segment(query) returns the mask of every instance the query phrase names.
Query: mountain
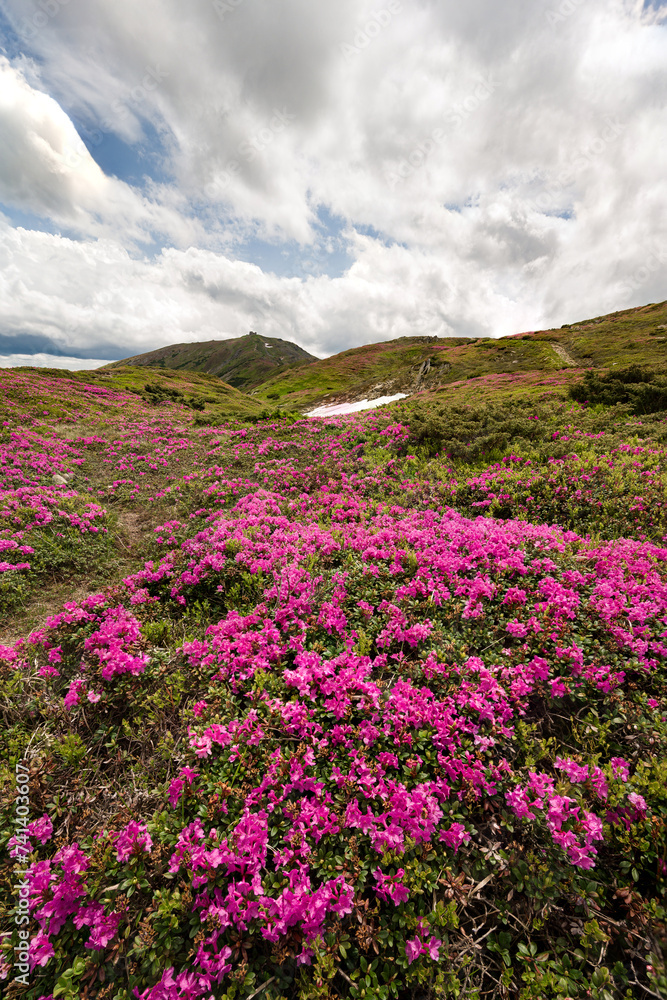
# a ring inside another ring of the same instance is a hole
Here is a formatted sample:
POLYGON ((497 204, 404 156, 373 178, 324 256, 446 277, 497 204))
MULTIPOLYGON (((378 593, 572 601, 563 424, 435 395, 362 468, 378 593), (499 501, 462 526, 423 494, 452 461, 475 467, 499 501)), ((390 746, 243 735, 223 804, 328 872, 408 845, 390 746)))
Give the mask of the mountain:
MULTIPOLYGON (((323 404, 334 404, 438 390, 464 400, 499 392, 531 391, 546 383, 567 385, 585 369, 608 369, 636 364, 661 368, 667 365, 667 301, 608 314, 553 329, 528 332, 500 338, 441 338, 433 336, 405 337, 348 350, 323 360, 316 359, 293 342, 251 334, 233 340, 174 345, 107 365, 103 371, 133 368, 141 380, 138 369, 150 368, 150 379, 177 369, 181 374, 196 373, 229 383, 257 408, 307 410, 323 404)), ((240 409, 238 399, 228 403, 240 409)))
POLYGON ((437 337, 420 336, 398 338, 394 340, 351 349, 296 370, 278 373, 254 390, 253 395, 275 405, 302 408, 321 402, 338 402, 402 393, 410 394, 418 389, 429 373, 422 371, 427 360, 438 355, 444 344, 449 349, 471 343, 465 338, 442 339, 437 337))
POLYGON ((236 388, 246 392, 258 386, 276 374, 294 369, 318 360, 295 343, 277 338, 262 337, 253 331, 244 336, 228 340, 171 345, 107 365, 105 370, 128 366, 192 371, 214 375, 236 388))
MULTIPOLYGON (((482 377, 521 375, 523 380, 543 376, 556 376, 564 382, 585 369, 643 364, 659 368, 667 364, 667 301, 622 311, 548 330, 529 332, 501 338, 450 338, 424 337, 402 338, 352 349, 294 370, 278 372, 253 390, 252 395, 270 405, 305 410, 321 404, 330 404, 419 392, 466 383, 482 377)), ((475 392, 474 382, 468 392, 475 392)))

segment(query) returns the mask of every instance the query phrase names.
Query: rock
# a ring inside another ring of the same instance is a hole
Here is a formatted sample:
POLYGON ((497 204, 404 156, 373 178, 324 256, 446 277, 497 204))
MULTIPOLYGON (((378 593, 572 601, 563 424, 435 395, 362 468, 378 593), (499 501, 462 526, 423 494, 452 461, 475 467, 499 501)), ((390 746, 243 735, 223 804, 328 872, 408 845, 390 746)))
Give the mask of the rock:
POLYGON ((59 474, 52 474, 52 481, 54 485, 67 485, 68 482, 66 478, 59 474))

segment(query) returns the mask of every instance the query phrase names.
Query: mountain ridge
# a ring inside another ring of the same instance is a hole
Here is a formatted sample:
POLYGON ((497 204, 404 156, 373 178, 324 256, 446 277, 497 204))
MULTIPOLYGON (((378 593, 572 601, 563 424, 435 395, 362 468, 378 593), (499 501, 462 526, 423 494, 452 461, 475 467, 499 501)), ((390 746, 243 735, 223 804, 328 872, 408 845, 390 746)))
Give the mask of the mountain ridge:
POLYGON ((575 373, 590 368, 606 368, 636 364, 667 365, 667 300, 620 311, 556 328, 514 334, 500 338, 445 338, 425 336, 399 339, 354 348, 295 370, 278 373, 252 391, 253 397, 281 407, 305 410, 324 404, 334 404, 403 394, 407 396, 486 376, 575 373))
POLYGON ((247 335, 237 338, 170 345, 108 364, 103 368, 110 369, 129 366, 192 371, 216 376, 237 389, 248 391, 261 384, 273 375, 318 360, 296 344, 279 338, 264 337, 251 330, 247 335))
MULTIPOLYGON (((107 365, 103 370, 148 368, 153 375, 167 371, 198 372, 227 382, 260 407, 307 412, 315 407, 436 391, 451 391, 464 398, 486 390, 482 379, 506 379, 531 389, 543 377, 566 383, 589 368, 602 369, 632 365, 667 366, 667 301, 627 309, 551 329, 519 333, 499 338, 446 338, 424 335, 400 338, 348 349, 324 359, 316 359, 292 342, 251 334, 232 340, 169 346, 107 365)), ((487 387, 495 392, 500 386, 494 382, 487 387)))

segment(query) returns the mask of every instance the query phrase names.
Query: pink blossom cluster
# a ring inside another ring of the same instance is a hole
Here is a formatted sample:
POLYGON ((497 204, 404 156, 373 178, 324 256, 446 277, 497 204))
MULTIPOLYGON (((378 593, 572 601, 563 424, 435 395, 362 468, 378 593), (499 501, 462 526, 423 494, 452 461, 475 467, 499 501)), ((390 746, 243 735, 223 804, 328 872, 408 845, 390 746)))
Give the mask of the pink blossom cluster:
MULTIPOLYGON (((165 825, 140 816, 108 836, 115 878, 148 861, 156 846, 167 847, 168 874, 192 887, 192 914, 201 925, 191 966, 166 970, 141 1000, 208 996, 233 970, 231 941, 245 935, 270 944, 295 939, 294 958, 303 965, 312 961, 317 939, 370 895, 380 907, 422 906, 409 874, 415 852, 436 850, 450 864, 474 849, 479 835, 466 812, 488 801, 539 833, 560 862, 586 871, 594 866, 607 831, 649 816, 649 807, 632 783, 632 766, 623 757, 587 764, 563 751, 546 771, 516 765, 520 726, 541 701, 577 698, 608 704, 632 670, 650 682, 667 651, 666 548, 639 541, 594 542, 558 527, 462 515, 425 495, 428 485, 401 479, 400 503, 388 488, 400 465, 364 472, 355 464, 360 428, 388 448, 406 442, 407 427, 377 415, 296 424, 293 430, 300 461, 292 461, 277 428, 204 428, 186 437, 169 417, 136 414, 113 439, 93 437, 74 442, 78 449, 97 448, 113 488, 149 496, 153 472, 169 466, 172 499, 192 489, 199 505, 191 517, 170 517, 159 529, 162 555, 110 592, 70 603, 15 648, 0 647, 1 659, 32 678, 76 720, 84 710, 92 719, 140 688, 151 668, 147 626, 161 601, 188 612, 204 592, 220 603, 219 619, 178 649, 179 662, 203 681, 185 710, 184 741, 164 787, 165 825), (318 850, 353 840, 373 865, 363 884, 351 870, 325 873, 318 865, 318 850), (232 478, 222 448, 253 465, 253 478, 232 478), (603 637, 593 650, 579 639, 585 630, 603 637), (220 692, 236 701, 233 715, 224 715, 220 692), (66 643, 81 635, 75 665, 66 643)), ((47 966, 67 922, 86 935, 85 948, 101 950, 116 939, 124 916, 102 905, 85 850, 74 842, 29 867, 32 912, 40 929, 31 946, 32 965, 47 966)), ((408 960, 438 960, 442 944, 423 913, 405 947, 408 960)), ((472 487, 504 497, 504 476, 533 475, 526 462, 512 456, 472 487)), ((29 836, 36 852, 49 842, 54 828, 48 815, 30 825, 29 836)))

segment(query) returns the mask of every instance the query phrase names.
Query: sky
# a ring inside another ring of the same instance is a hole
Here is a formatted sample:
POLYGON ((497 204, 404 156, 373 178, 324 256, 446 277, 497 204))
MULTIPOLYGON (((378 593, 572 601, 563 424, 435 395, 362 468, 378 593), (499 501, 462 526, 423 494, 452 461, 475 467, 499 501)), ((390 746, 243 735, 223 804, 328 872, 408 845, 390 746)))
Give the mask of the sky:
POLYGON ((294 0, 0 0, 0 355, 40 358, 119 359, 169 344, 240 336, 250 331, 295 341, 317 357, 400 336, 499 336, 555 326, 667 298, 667 0, 338 0, 333 4, 294 0))

